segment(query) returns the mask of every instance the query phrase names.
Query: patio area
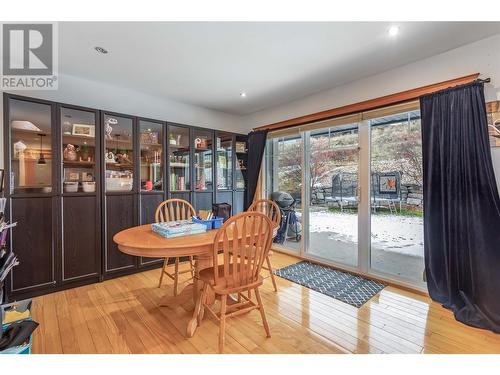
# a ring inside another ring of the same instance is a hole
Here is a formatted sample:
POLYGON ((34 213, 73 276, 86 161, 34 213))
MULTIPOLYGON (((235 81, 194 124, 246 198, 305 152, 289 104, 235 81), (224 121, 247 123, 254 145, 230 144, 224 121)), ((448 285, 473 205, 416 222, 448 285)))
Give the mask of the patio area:
MULTIPOLYGON (((423 228, 423 218, 417 214, 413 214, 403 211, 396 213, 391 213, 387 211, 381 211, 371 215, 371 266, 374 270, 403 277, 424 285, 422 278, 424 267, 423 228)), ((358 231, 358 214, 354 211, 346 211, 342 212, 326 207, 312 206, 310 210, 309 228, 310 236, 308 253, 315 256, 336 262, 353 266, 357 265, 358 231)), ((287 240, 283 247, 299 251, 300 243, 291 240, 287 240)), ((299 209, 296 216, 301 217, 301 213, 299 209)))

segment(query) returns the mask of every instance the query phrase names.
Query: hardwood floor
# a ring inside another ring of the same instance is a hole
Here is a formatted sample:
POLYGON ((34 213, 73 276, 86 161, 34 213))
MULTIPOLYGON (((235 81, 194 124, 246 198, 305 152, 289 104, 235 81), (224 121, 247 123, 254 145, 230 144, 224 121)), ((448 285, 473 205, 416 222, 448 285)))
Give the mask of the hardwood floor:
MULTIPOLYGON (((500 335, 466 326, 454 320, 452 313, 426 297, 393 287, 387 287, 359 309, 278 277, 278 293, 274 292, 271 281, 265 281, 262 293, 272 337, 266 340, 258 310, 227 321, 225 353, 500 353, 500 335)), ((185 328, 193 307, 192 301, 173 309, 158 306, 159 299, 166 293, 172 293, 172 284, 157 289, 159 269, 39 297, 34 299, 33 316, 41 325, 34 335, 33 353, 217 353, 217 337, 218 327, 214 319, 207 314, 193 338, 185 339, 185 328)), ((274 267, 278 268, 296 262, 298 259, 276 252, 272 257, 274 267)))

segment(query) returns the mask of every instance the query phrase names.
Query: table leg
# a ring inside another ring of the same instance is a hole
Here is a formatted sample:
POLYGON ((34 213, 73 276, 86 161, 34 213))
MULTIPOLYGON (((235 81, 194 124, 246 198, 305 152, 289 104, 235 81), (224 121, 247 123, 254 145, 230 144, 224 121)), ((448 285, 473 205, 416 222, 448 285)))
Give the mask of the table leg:
MULTIPOLYGON (((211 254, 204 254, 195 257, 195 273, 193 287, 193 299, 195 303, 195 310, 193 311, 193 315, 187 326, 187 336, 191 338, 194 334, 198 325, 197 317, 199 312, 199 308, 197 308, 197 302, 203 288, 203 284, 199 278, 200 271, 206 268, 213 267, 213 262, 211 254)), ((213 304, 215 300, 215 296, 210 287, 207 292, 206 303, 209 304, 213 304)))

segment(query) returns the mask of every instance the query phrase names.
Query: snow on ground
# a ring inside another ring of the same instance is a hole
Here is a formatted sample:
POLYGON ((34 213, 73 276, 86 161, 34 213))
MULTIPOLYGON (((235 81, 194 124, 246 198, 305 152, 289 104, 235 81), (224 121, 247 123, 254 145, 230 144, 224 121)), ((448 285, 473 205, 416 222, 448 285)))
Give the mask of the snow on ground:
MULTIPOLYGON (((393 215, 372 215, 371 220, 371 232, 372 246, 386 251, 398 253, 411 256, 423 257, 423 219, 420 217, 413 217, 393 215)), ((354 213, 346 213, 324 211, 312 211, 310 214, 310 224, 311 240, 315 237, 314 233, 322 234, 322 238, 326 233, 330 239, 345 243, 357 243, 358 239, 357 226, 358 215, 354 213)))

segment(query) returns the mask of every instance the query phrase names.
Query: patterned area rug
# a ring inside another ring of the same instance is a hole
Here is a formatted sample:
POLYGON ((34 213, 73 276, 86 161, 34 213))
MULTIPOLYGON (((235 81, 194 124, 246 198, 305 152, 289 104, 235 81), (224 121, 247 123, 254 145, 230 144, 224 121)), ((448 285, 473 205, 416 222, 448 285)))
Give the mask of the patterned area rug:
POLYGON ((306 261, 302 261, 274 271, 276 275, 316 291, 334 298, 358 308, 383 289, 385 285, 372 280, 365 279, 359 276, 344 272, 328 267, 316 264, 306 261))

